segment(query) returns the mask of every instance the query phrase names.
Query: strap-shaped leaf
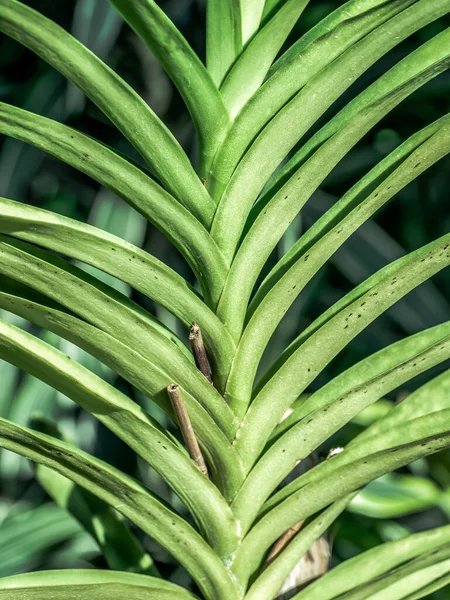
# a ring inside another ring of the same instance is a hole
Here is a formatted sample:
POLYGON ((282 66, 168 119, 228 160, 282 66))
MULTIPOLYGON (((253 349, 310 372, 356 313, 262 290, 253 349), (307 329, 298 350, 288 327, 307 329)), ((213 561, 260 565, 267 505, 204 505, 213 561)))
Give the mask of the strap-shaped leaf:
MULTIPOLYGON (((447 424, 450 417, 449 409, 410 421, 408 429, 399 427, 382 436, 360 445, 348 451, 349 456, 345 458, 346 450, 328 461, 331 466, 329 473, 324 477, 322 468, 316 477, 312 476, 309 484, 305 485, 298 491, 293 493, 262 517, 244 539, 237 551, 232 568, 238 580, 245 582, 259 564, 270 545, 283 533, 295 524, 349 493, 356 490, 385 473, 396 469, 422 457, 436 452, 450 446, 450 435, 447 424)), ((313 474, 316 468, 308 472, 313 474)))
POLYGON ((305 459, 324 442, 365 408, 417 375, 450 358, 450 323, 446 323, 401 341, 386 348, 351 368, 305 401, 304 418, 292 426, 262 456, 248 476, 233 502, 233 511, 236 515, 244 532, 248 530, 263 503, 278 485, 290 472, 297 461, 305 459))
POLYGON ((109 118, 130 141, 152 168, 170 192, 194 206, 208 203, 208 195, 191 165, 188 158, 172 134, 141 98, 134 92, 132 88, 104 63, 66 31, 54 22, 16 0, 0 0, 0 30, 29 48, 50 64, 81 89, 109 118))
POLYGON ((450 369, 440 375, 434 378, 409 395, 406 403, 401 403, 397 405, 382 418, 374 423, 355 438, 350 444, 356 444, 372 436, 387 432, 390 428, 402 424, 406 424, 409 420, 447 408, 449 406, 450 390, 450 369))
POLYGON ((381 314, 407 293, 450 264, 450 234, 439 239, 408 255, 406 260, 399 261, 400 265, 371 289, 328 321, 299 348, 291 354, 278 370, 259 392, 249 409, 240 430, 241 433, 236 442, 236 447, 241 454, 245 465, 251 466, 261 451, 270 434, 282 417, 284 413, 321 371, 352 339, 381 314))
POLYGON ((158 227, 180 251, 193 269, 203 286, 207 299, 219 298, 225 274, 225 264, 216 246, 205 229, 194 216, 152 180, 142 171, 102 144, 83 134, 54 121, 5 104, 0 103, 0 132, 36 146, 85 173, 116 193, 158 227))
MULTIPOLYGON (((441 120, 439 129, 413 152, 392 172, 388 171, 386 179, 379 185, 373 185, 366 191, 360 183, 341 199, 326 216, 329 224, 328 231, 321 230, 321 236, 315 238, 313 233, 310 243, 303 246, 303 252, 296 251, 294 259, 289 260, 290 265, 272 286, 256 306, 240 340, 227 385, 227 392, 232 398, 238 396, 240 404, 245 401, 245 395, 249 403, 254 379, 259 362, 272 335, 289 308, 308 283, 325 263, 349 237, 382 206, 423 172, 450 152, 450 117, 441 120)), ((377 173, 368 176, 370 180, 379 182, 379 173, 385 169, 386 165, 379 165, 376 169, 377 173)), ((388 161, 391 166, 394 161, 392 159, 388 161)))
POLYGON ((450 575, 448 572, 448 566, 446 573, 438 579, 436 579, 431 583, 422 588, 418 591, 411 594, 401 600, 418 600, 422 598, 430 598, 430 595, 439 590, 447 586, 450 582, 450 575))
POLYGON ((221 87, 222 96, 232 118, 236 116, 245 104, 260 87, 270 67, 290 32, 295 25, 301 14, 310 0, 288 0, 273 17, 253 38, 228 73, 221 87))
POLYGON ((25 597, 29 600, 47 600, 51 598, 55 600, 88 600, 92 598, 99 600, 121 600, 126 597, 130 600, 193 600, 197 598, 186 590, 176 585, 162 580, 135 574, 116 571, 72 570, 41 571, 0 578, 0 600, 15 600, 25 597))
MULTIPOLYGON (((249 316, 251 316, 267 293, 279 280, 294 262, 300 257, 317 241, 331 230, 336 222, 343 220, 353 209, 358 202, 371 194, 386 181, 389 176, 417 150, 444 127, 447 127, 450 122, 450 115, 446 115, 414 134, 389 154, 356 183, 351 189, 334 204, 299 238, 273 268, 258 289, 249 307, 249 316)), ((249 220, 254 221, 261 210, 261 205, 265 205, 265 194, 255 206, 255 209, 249 220)), ((273 194, 268 191, 267 198, 269 199, 273 194)), ((309 141, 303 148, 309 147, 309 141)), ((373 89, 372 85, 368 90, 373 89)), ((361 98, 362 94, 357 98, 361 98)))
POLYGON ((48 253, 37 249, 21 241, 0 236, 0 272, 36 290, 61 304, 81 317, 133 349, 166 373, 173 382, 177 382, 185 388, 210 412, 214 419, 230 437, 235 430, 233 414, 219 393, 206 380, 184 353, 154 326, 154 321, 149 314, 121 294, 75 267, 48 253))
POLYGON ((382 544, 342 563, 323 576, 320 581, 314 582, 299 594, 299 600, 331 600, 350 590, 377 578, 402 564, 440 548, 448 546, 450 542, 450 525, 428 531, 410 535, 403 539, 382 544))
POLYGON ((206 66, 218 88, 220 86, 226 74, 233 63, 242 50, 241 17, 240 0, 207 0, 206 5, 206 66))
MULTIPOLYGON (((36 470, 36 479, 49 495, 60 507, 69 512, 96 541, 104 558, 110 569, 121 571, 128 571, 158 577, 159 573, 150 555, 146 552, 138 539, 132 532, 121 515, 112 507, 89 492, 55 471, 39 464, 36 470)), ((66 441, 56 425, 42 418, 32 418, 33 428, 61 440, 66 441)))
MULTIPOLYGON (((449 407, 449 398, 448 393, 450 378, 450 370, 447 370, 440 376, 431 380, 413 393, 403 403, 388 411, 397 412, 402 405, 402 416, 409 415, 409 406, 411 401, 411 414, 409 418, 400 419, 385 429, 383 433, 388 436, 391 430, 397 431, 393 427, 402 427, 404 423, 410 420, 442 411, 446 411, 449 407), (426 398, 426 403, 421 405, 422 410, 417 413, 417 397, 422 401, 426 398)), ((276 506, 291 494, 299 490, 316 478, 325 476, 333 470, 336 463, 334 459, 333 462, 324 462, 287 485, 268 500, 263 507, 263 512, 267 512, 271 508, 276 506)), ((346 452, 339 458, 340 464, 349 463, 356 457, 362 457, 365 453, 369 444, 376 446, 378 438, 382 439, 381 435, 377 428, 376 422, 368 428, 369 436, 364 432, 355 438, 347 445, 346 452)), ((341 382, 345 382, 345 376, 341 382)), ((381 448, 381 441, 379 447, 381 448)))
POLYGON ((305 203, 317 189, 324 179, 356 143, 385 115, 413 92, 441 72, 446 70, 450 63, 449 41, 450 37, 450 28, 431 40, 412 53, 384 76, 387 91, 356 117, 342 130, 334 136, 316 152, 274 196, 258 217, 243 241, 235 258, 227 279, 217 312, 234 337, 238 337, 242 329, 246 306, 253 287, 262 268, 281 237, 305 203))
POLYGON ((206 478, 199 471, 186 453, 182 452, 151 418, 137 404, 82 366, 69 358, 61 352, 44 342, 4 321, 0 321, 0 357, 52 386, 66 395, 92 414, 148 462, 176 492, 192 512, 201 528, 212 544, 222 556, 227 556, 236 540, 236 528, 229 507, 215 486, 206 478))
POLYGON ((307 552, 311 546, 332 524, 345 509, 356 493, 353 493, 339 500, 317 517, 310 523, 302 528, 284 550, 262 573, 251 586, 245 597, 245 600, 273 600, 281 588, 283 583, 300 560, 307 552))
POLYGON ((255 35, 259 28, 265 4, 265 0, 240 0, 241 10, 242 41, 244 45, 255 35))
MULTIPOLYGON (((101 330, 63 311, 63 307, 53 308, 40 298, 38 302, 29 299, 26 290, 14 290, 14 294, 0 292, 0 307, 22 317, 43 328, 51 331, 70 341, 101 361, 157 402, 160 407, 173 417, 173 411, 168 400, 166 389, 174 380, 164 371, 157 367, 138 352, 101 330)), ((197 437, 202 447, 214 480, 227 497, 232 496, 242 480, 240 462, 229 440, 207 412, 191 394, 183 389, 183 397, 197 437)), ((0 289, 6 286, 2 283, 0 289)))
MULTIPOLYGON (((361 74, 390 49, 429 21, 439 17, 441 13, 433 15, 437 2, 416 2, 416 0, 370 0, 364 3, 356 2, 350 10, 356 18, 345 20, 347 10, 343 10, 343 23, 337 25, 317 40, 312 40, 286 65, 286 69, 280 69, 267 81, 247 104, 235 121, 212 166, 209 187, 214 197, 221 198, 227 206, 240 191, 242 193, 240 221, 276 168, 309 128, 353 82, 361 74), (242 179, 250 175, 246 189, 242 189, 242 179), (411 4, 414 15, 407 11, 400 12, 411 4)), ((228 213, 229 207, 224 206, 218 214, 216 228, 219 235, 221 217, 228 213)))
POLYGON ((55 470, 97 496, 130 520, 169 551, 179 563, 185 567, 195 580, 205 596, 209 600, 228 594, 231 600, 238 600, 239 596, 235 591, 235 585, 220 559, 195 530, 182 518, 163 504, 140 484, 117 469, 67 443, 1 419, 0 424, 0 446, 17 453, 55 470))
POLYGON ((229 124, 229 116, 217 87, 206 69, 186 40, 154 0, 110 0, 110 1, 158 59, 175 84, 182 96, 190 112, 198 134, 200 147, 200 173, 203 177, 229 124))
POLYGON ((200 325, 205 342, 220 388, 228 375, 234 351, 234 345, 228 332, 219 320, 181 276, 160 261, 139 248, 95 227, 40 209, 0 197, 0 232, 31 242, 92 265, 120 279, 166 308, 181 320, 189 328, 194 320, 200 325))
MULTIPOLYGON (((376 580, 347 593, 342 596, 342 600, 364 600, 369 597, 372 600, 403 600, 409 596, 409 594, 426 587, 428 583, 447 575, 450 569, 450 545, 447 546, 425 555, 418 558, 405 565, 400 567, 393 572, 385 575, 376 580)), ((301 592, 293 597, 299 600, 302 598, 301 592)))

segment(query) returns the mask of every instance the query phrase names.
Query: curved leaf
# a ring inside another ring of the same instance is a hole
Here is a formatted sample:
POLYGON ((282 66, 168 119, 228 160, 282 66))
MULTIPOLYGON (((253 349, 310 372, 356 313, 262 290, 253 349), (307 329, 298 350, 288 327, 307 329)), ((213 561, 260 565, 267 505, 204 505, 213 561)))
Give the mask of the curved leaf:
MULTIPOLYGON (((222 594, 228 594, 231 600, 238 600, 238 595, 235 591, 235 585, 220 559, 193 528, 183 519, 164 505, 145 488, 129 476, 69 444, 1 419, 0 424, 0 446, 53 469, 94 494, 129 519, 170 552, 179 563, 183 565, 196 581, 206 598, 212 600, 222 594)), ((124 574, 128 577, 139 577, 132 574, 124 574)))
POLYGON ((229 117, 223 101, 210 75, 186 40, 166 15, 153 0, 109 0, 154 54, 167 72, 183 97, 192 117, 199 137, 200 151, 200 174, 204 176, 229 123, 229 117))
POLYGON ((357 142, 385 115, 413 92, 428 81, 447 69, 450 63, 450 53, 449 49, 450 29, 447 29, 412 53, 381 78, 383 94, 371 104, 319 149, 273 197, 258 217, 243 241, 237 253, 227 279, 219 305, 218 314, 236 339, 241 333, 247 304, 253 287, 262 268, 281 237, 300 210, 330 172, 357 142))
POLYGON ((192 206, 207 204, 209 200, 205 189, 196 175, 188 158, 174 137, 161 121, 131 87, 104 63, 66 31, 54 22, 16 0, 0 0, 0 30, 29 48, 50 64, 81 89, 105 114, 130 141, 152 168, 170 192, 180 199, 184 199, 192 206))
POLYGON ((345 509, 355 494, 353 493, 338 501, 307 525, 300 530, 286 548, 262 573, 251 586, 245 597, 245 600, 272 600, 276 597, 284 582, 301 558, 307 553, 311 546, 332 524, 345 509))
POLYGON ((183 352, 155 327, 155 322, 148 313, 122 295, 59 258, 17 240, 0 236, 0 272, 35 289, 64 306, 94 325, 135 350, 162 370, 171 378, 172 382, 177 382, 190 392, 211 414, 216 421, 229 436, 233 435, 236 427, 232 412, 218 392, 205 379, 192 362, 183 352))
MULTIPOLYGON (((51 498, 62 508, 74 517, 81 525, 96 541, 110 569, 121 571, 128 571, 158 577, 159 573, 150 555, 146 552, 138 539, 132 532, 121 515, 110 506, 89 492, 55 471, 39 464, 36 470, 36 478, 51 498)), ((56 425, 42 418, 36 417, 32 419, 33 428, 66 442, 56 425)))
POLYGON ((248 534, 237 550, 232 568, 238 581, 245 582, 259 564, 269 546, 283 533, 295 524, 383 474, 401 467, 413 461, 448 447, 450 443, 450 434, 447 423, 450 416, 450 410, 445 410, 410 421, 408 430, 403 427, 393 429, 389 433, 354 447, 335 456, 324 464, 330 464, 328 475, 324 476, 324 470, 316 467, 305 475, 311 474, 309 482, 298 491, 293 493, 263 516, 248 534))
MULTIPOLYGON (((133 349, 101 330, 62 311, 62 307, 56 309, 49 307, 47 303, 39 304, 32 300, 18 296, 16 290, 15 295, 0 292, 0 307, 24 318, 67 339, 101 361, 146 394, 173 417, 173 411, 168 400, 166 389, 172 381, 171 377, 133 349)), ((228 494, 237 488, 242 478, 240 462, 230 442, 205 409, 193 396, 183 389, 183 397, 197 437, 202 446, 214 478, 221 490, 228 494)))
POLYGON ((240 0, 241 2, 242 35, 242 41, 244 45, 258 30, 263 13, 265 2, 265 0, 240 0))
POLYGON ((37 146, 90 176, 116 193, 158 227, 180 251, 193 269, 203 286, 206 296, 216 301, 220 294, 226 270, 224 261, 207 231, 192 215, 142 171, 100 143, 83 134, 56 122, 4 104, 0 103, 0 132, 37 146))
POLYGON ((236 58, 242 50, 241 19, 240 0, 207 0, 206 5, 206 66, 218 88, 222 82, 224 77, 236 58))
MULTIPOLYGON (((394 419, 391 427, 386 427, 381 433, 377 430, 377 421, 367 429, 369 436, 364 432, 352 440, 347 446, 347 452, 343 453, 339 460, 342 465, 346 461, 351 461, 353 457, 363 455, 367 446, 371 443, 375 445, 378 438, 383 432, 387 437, 396 425, 401 426, 417 417, 428 416, 447 410, 449 406, 448 388, 450 380, 450 369, 441 375, 433 379, 417 390, 401 403, 389 411, 397 413, 401 409, 400 415, 408 417, 397 421, 394 419), (419 412, 414 412, 417 397, 422 401, 425 397, 427 401, 423 407, 419 412), (409 404, 410 400, 413 409, 409 417, 409 404)), ((335 460, 322 463, 310 472, 306 473, 289 484, 269 499, 263 507, 263 512, 273 507, 316 477, 321 477, 332 471, 336 464, 335 460)))
MULTIPOLYGON (((441 121, 439 129, 404 160, 381 184, 361 193, 361 185, 357 184, 357 189, 352 188, 325 216, 329 224, 328 231, 321 230, 320 236, 314 237, 314 232, 309 235, 309 244, 303 244, 303 252, 295 251, 295 259, 291 256, 289 269, 285 266, 283 275, 278 274, 276 283, 270 288, 254 309, 237 348, 236 355, 227 385, 227 392, 232 398, 238 396, 240 403, 250 400, 253 383, 260 360, 269 341, 279 323, 297 297, 317 272, 347 239, 368 219, 397 193, 427 169, 450 152, 450 116, 441 121)), ((377 179, 372 175, 371 180, 377 179)))
POLYGON ((306 399, 303 405, 303 411, 297 414, 298 422, 290 427, 262 456, 244 482, 232 504, 233 511, 239 521, 244 532, 248 530, 263 503, 276 487, 291 471, 294 464, 306 458, 324 442, 365 408, 402 384, 428 369, 450 358, 450 322, 408 338, 390 346, 359 363, 331 381, 328 385, 306 399))
POLYGON ((228 505, 215 486, 200 473, 186 453, 182 452, 151 418, 137 404, 82 366, 71 360, 61 352, 31 335, 5 322, 0 320, 0 357, 47 383, 70 398, 92 414, 154 468, 176 492, 191 511, 205 535, 223 556, 227 556, 236 540, 236 527, 228 505))
POLYGON ((235 118, 245 104, 260 87, 271 65, 296 22, 310 0, 288 0, 274 16, 254 37, 233 65, 221 86, 221 91, 225 104, 230 112, 231 117, 235 118))
MULTIPOLYGON (((342 596, 342 600, 362 600, 369 598, 372 600, 404 600, 409 594, 427 586, 428 583, 447 575, 450 569, 450 547, 448 546, 418 558, 373 582, 369 583, 342 596)), ((302 594, 297 594, 297 600, 300 600, 302 594)))
POLYGON ((415 31, 450 10, 437 1, 395 0, 369 0, 364 3, 358 2, 353 5, 355 18, 343 22, 317 40, 313 40, 288 64, 286 69, 279 69, 261 88, 247 104, 235 121, 212 166, 209 189, 215 198, 221 198, 221 207, 216 217, 215 229, 219 246, 224 249, 227 256, 234 251, 233 243, 238 240, 250 208, 267 181, 286 156, 315 122, 350 86, 358 77, 387 52, 415 31), (230 241, 223 240, 222 221, 229 215, 238 229, 230 241), (230 208, 233 204, 238 212, 234 215, 230 208), (240 195, 240 205, 235 199, 240 195))
POLYGON ((226 329, 183 278, 163 263, 139 248, 95 227, 37 208, 0 197, 0 232, 31 242, 94 266, 127 283, 156 302, 161 304, 181 320, 187 328, 195 321, 200 325, 210 359, 215 368, 219 389, 228 375, 234 351, 234 344, 226 329))
POLYGON ((381 576, 402 564, 432 552, 437 549, 447 547, 450 542, 450 525, 429 531, 413 534, 403 539, 382 544, 342 563, 323 576, 318 582, 314 582, 298 595, 298 600, 331 600, 340 595, 381 576))
POLYGON ((450 234, 439 239, 408 255, 407 260, 396 261, 389 274, 385 276, 365 294, 337 314, 310 337, 286 359, 265 385, 260 390, 250 407, 242 424, 236 446, 242 457, 245 466, 253 465, 272 431, 281 419, 284 413, 329 362, 360 332, 404 295, 450 264, 450 234))
POLYGON ((85 570, 71 570, 43 571, 10 576, 0 579, 0 599, 5 600, 15 600, 26 597, 30 600, 46 600, 50 597, 55 600, 87 600, 93 598, 100 600, 121 600, 125 597, 131 600, 177 600, 195 600, 195 596, 177 585, 154 578, 117 571, 107 571, 85 570))

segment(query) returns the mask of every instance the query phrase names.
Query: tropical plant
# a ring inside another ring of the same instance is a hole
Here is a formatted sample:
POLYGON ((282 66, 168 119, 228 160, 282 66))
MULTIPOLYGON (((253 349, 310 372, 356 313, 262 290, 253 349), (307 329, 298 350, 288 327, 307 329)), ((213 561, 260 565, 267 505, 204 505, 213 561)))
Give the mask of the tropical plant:
POLYGON ((341 449, 331 449, 329 459, 317 464, 313 452, 361 412, 394 389, 450 357, 450 322, 446 322, 393 344, 348 369, 312 394, 304 394, 319 374, 360 332, 409 292, 450 264, 450 233, 385 266, 346 295, 309 325, 256 380, 262 355, 281 320, 310 280, 361 225, 413 180, 450 152, 450 116, 444 116, 407 139, 352 187, 290 247, 272 269, 264 269, 278 243, 305 204, 334 168, 391 109, 450 66, 450 29, 444 29, 399 62, 331 117, 327 111, 377 60, 420 29, 450 13, 450 0, 350 0, 278 55, 309 0, 207 0, 206 68, 154 0, 109 0, 166 69, 188 107, 198 137, 198 164, 195 168, 170 131, 125 81, 65 30, 17 0, 0 0, 0 30, 30 48, 81 89, 103 112, 140 153, 146 166, 70 127, 1 102, 0 132, 44 150, 98 181, 136 209, 170 240, 190 266, 199 284, 196 289, 172 269, 138 247, 96 227, 8 199, 0 198, 0 307, 79 346, 146 395, 178 423, 184 444, 124 393, 53 346, 6 321, 0 323, 0 357, 65 394, 113 432, 166 481, 190 514, 186 518, 136 479, 72 445, 47 419, 35 419, 33 429, 0 418, 0 446, 39 463, 37 478, 60 506, 67 508, 96 539, 111 570, 45 571, 0 579, 0 598, 184 598, 272 600, 289 580, 297 599, 421 598, 450 582, 450 526, 443 527, 382 545, 344 563, 301 589, 328 569, 326 555, 319 570, 306 576, 305 560, 361 487, 382 475, 450 446, 449 370, 430 380, 341 449), (172 331, 119 291, 70 262, 72 258, 119 279, 171 312, 188 329, 192 352, 172 331), (125 519, 159 543, 188 571, 197 587, 191 591, 164 580, 125 519), (314 465, 281 487, 296 465, 310 457, 314 465))

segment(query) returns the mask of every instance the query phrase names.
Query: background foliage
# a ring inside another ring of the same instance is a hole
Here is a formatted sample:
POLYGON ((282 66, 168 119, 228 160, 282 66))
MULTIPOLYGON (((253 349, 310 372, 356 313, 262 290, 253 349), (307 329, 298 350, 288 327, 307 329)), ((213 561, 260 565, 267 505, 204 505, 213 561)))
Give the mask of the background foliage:
MULTIPOLYGON (((450 161, 448 156, 403 190, 394 202, 387 205, 334 255, 331 263, 316 276, 286 315, 264 358, 270 362, 303 328, 350 289, 387 263, 433 240, 449 231, 448 176, 450 161)), ((93 224, 146 249, 188 279, 191 272, 172 245, 129 206, 84 175, 32 147, 12 139, 3 139, 0 148, 0 194, 93 224)), ((28 461, 2 450, 0 456, 0 576, 38 569, 104 566, 96 544, 69 515, 56 507, 34 479, 28 461)), ((336 563, 386 540, 398 539, 410 531, 420 531, 450 522, 450 451, 445 451, 370 484, 353 502, 334 530, 333 559, 336 563)), ((137 89, 195 160, 194 133, 186 110, 165 73, 106 0, 30 0, 26 3, 65 27, 137 89)), ((134 150, 92 103, 47 64, 16 42, 2 35, 0 42, 0 100, 76 127, 139 160, 134 150)), ((277 251, 279 258, 304 229, 308 228, 330 205, 334 197, 349 189, 360 177, 409 136, 450 110, 450 72, 446 72, 417 91, 377 125, 331 174, 288 231, 277 251)), ((25 425, 36 412, 57 420, 65 433, 84 449, 132 474, 138 473, 163 498, 170 493, 160 478, 145 466, 111 433, 61 394, 4 362, 0 362, 0 416, 25 425)), ((450 319, 450 280, 445 271, 404 298, 360 334, 314 382, 314 388, 370 354, 406 336, 450 319)), ((169 0, 159 3, 201 56, 204 48, 204 2, 200 0, 169 0)), ((419 45, 450 24, 449 17, 427 27, 396 47, 355 83, 331 113, 419 45)), ((389 405, 450 365, 444 363, 372 407, 332 439, 334 447, 343 445, 357 432, 384 413, 389 405)), ((133 388, 81 350, 47 332, 44 338, 136 399, 145 402, 133 388)), ((296 37, 342 3, 337 0, 311 3, 291 37, 296 37)), ((173 581, 186 586, 189 575, 172 565, 166 551, 146 540, 161 572, 173 581)), ((151 311, 182 338, 186 335, 172 316, 133 290, 133 298, 151 311)), ((132 294, 125 284, 99 272, 95 273, 124 292, 132 294)), ((34 332, 33 326, 9 314, 8 319, 34 332)), ((437 599, 450 598, 449 589, 430 596, 437 599)), ((154 406, 146 407, 160 420, 165 418, 154 406)), ((325 456, 330 448, 329 442, 318 453, 325 456)))

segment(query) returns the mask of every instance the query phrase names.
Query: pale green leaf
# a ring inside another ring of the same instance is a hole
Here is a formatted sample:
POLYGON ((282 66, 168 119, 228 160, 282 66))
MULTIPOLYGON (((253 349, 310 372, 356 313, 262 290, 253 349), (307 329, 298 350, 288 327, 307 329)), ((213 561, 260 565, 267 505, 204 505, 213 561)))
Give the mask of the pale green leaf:
POLYGON ((172 381, 181 385, 196 397, 206 408, 226 432, 235 432, 235 420, 231 411, 215 388, 208 382, 195 366, 172 340, 176 342, 174 334, 164 335, 162 328, 150 315, 124 296, 64 261, 54 256, 15 239, 3 237, 0 241, 0 272, 42 293, 133 349, 168 374, 172 381))
POLYGON ((224 261, 207 231, 194 216, 141 170, 102 144, 83 134, 66 126, 0 102, 0 132, 37 146, 90 176, 116 193, 158 227, 180 251, 193 269, 203 286, 206 296, 216 301, 220 294, 226 269, 224 261))
POLYGON ((224 77, 242 50, 241 17, 240 4, 240 0, 207 0, 206 5, 206 66, 218 88, 221 84, 224 77))
MULTIPOLYGON (((16 290, 14 294, 0 293, 0 307, 13 313, 18 314, 41 327, 52 331, 75 344, 97 358, 152 399, 164 410, 173 416, 173 412, 167 396, 166 388, 172 381, 170 376, 136 351, 103 331, 63 311, 63 307, 56 309, 41 300, 39 305, 35 300, 29 300, 27 294, 20 296, 16 290)), ((212 477, 224 494, 231 494, 239 485, 242 478, 240 461, 229 440, 204 407, 190 394, 182 388, 183 398, 199 442, 209 465, 212 477)), ((26 424, 30 414, 28 410, 19 424, 26 424)), ((8 417, 18 419, 14 411, 8 417)), ((229 439, 233 436, 233 430, 228 430, 229 439)), ((42 392, 39 397, 42 403, 42 392)))
MULTIPOLYGON (((450 118, 448 117, 439 122, 436 132, 416 149, 408 153, 403 161, 388 160, 387 177, 380 182, 380 174, 387 166, 383 164, 376 167, 376 173, 368 176, 373 185, 365 187, 360 183, 334 205, 333 209, 326 213, 327 228, 318 225, 316 229, 320 229, 320 236, 310 229, 306 235, 308 239, 302 246, 302 251, 297 250, 291 255, 288 263, 284 262, 284 268, 267 283, 263 293, 254 302, 253 310, 239 343, 232 369, 227 384, 227 392, 231 398, 239 397, 239 403, 249 401, 258 364, 267 345, 276 328, 294 301, 317 272, 337 250, 363 223, 369 219, 396 194, 427 169, 450 152, 450 118)), ((409 150, 414 144, 407 144, 409 150)), ((401 156, 405 149, 397 153, 401 156)))
POLYGON ((104 63, 60 26, 17 0, 0 0, 0 31, 12 37, 32 50, 49 63, 80 88, 109 118, 129 140, 145 159, 168 189, 179 199, 184 199, 194 206, 208 202, 208 195, 190 163, 188 158, 172 134, 134 90, 104 63))
POLYGON ((353 493, 338 501, 311 522, 303 527, 295 536, 285 549, 259 576, 251 586, 246 595, 244 600, 274 600, 283 583, 300 560, 307 552, 311 546, 332 524, 345 509, 355 494, 353 493))
MULTIPOLYGON (((326 143, 305 163, 273 197, 258 217, 240 246, 227 279, 219 305, 218 314, 236 339, 239 335, 242 329, 246 306, 253 287, 263 266, 283 234, 303 206, 331 171, 356 143, 384 116, 414 91, 447 69, 450 63, 450 53, 449 49, 450 29, 447 29, 409 55, 381 78, 383 82, 383 95, 379 97, 326 143)), ((233 212, 233 217, 228 219, 228 230, 233 229, 230 224, 237 214, 233 212)), ((241 207, 245 204, 241 197, 240 202, 241 207)), ((420 0, 415 6, 421 5, 420 0)), ((399 24, 404 22, 399 18, 399 24)))
POLYGON ((27 333, 0 320, 0 357, 25 371, 44 381, 70 398, 97 418, 153 467, 177 493, 194 515, 199 525, 219 552, 226 556, 235 541, 236 533, 233 526, 234 520, 228 506, 216 487, 203 476, 188 456, 179 449, 155 421, 129 398, 56 349, 27 333))
POLYGON ((324 442, 366 407, 378 400, 383 396, 420 373, 450 358, 450 322, 418 334, 389 346, 348 370, 317 392, 309 396, 304 402, 303 419, 301 413, 297 415, 298 423, 294 424, 270 446, 253 468, 233 501, 233 511, 239 519, 243 531, 247 531, 263 503, 278 485, 290 472, 297 461, 305 459, 324 442))
POLYGON ((117 571, 83 570, 72 570, 42 571, 11 576, 0 579, 0 599, 5 600, 17 600, 21 599, 36 600, 89 600, 121 600, 125 597, 130 600, 195 600, 195 596, 177 585, 154 578, 117 571))
POLYGON ((162 64, 181 94, 189 110, 195 125, 199 139, 200 165, 200 175, 205 176, 210 163, 228 126, 229 118, 224 103, 212 78, 186 40, 154 0, 109 0, 116 8, 162 64))
POLYGON ((232 118, 236 116, 245 104, 260 87, 271 65, 290 32, 295 25, 301 14, 310 0, 288 0, 274 16, 254 37, 233 65, 221 86, 221 93, 232 118))
POLYGON ((298 595, 298 600, 331 600, 350 590, 377 578, 402 564, 450 544, 450 525, 429 531, 413 534, 403 539, 383 544, 346 561, 333 569, 318 581, 312 584, 298 595))
POLYGON ((232 568, 239 581, 245 582, 259 564, 266 551, 277 538, 295 524, 308 517, 342 497, 384 474, 433 453, 448 447, 450 443, 450 435, 447 424, 450 413, 448 409, 409 421, 409 428, 397 427, 382 436, 376 436, 341 453, 303 475, 299 479, 307 478, 309 482, 266 513, 249 532, 237 551, 232 568), (328 467, 326 475, 322 466, 328 467))
POLYGON ((252 465, 262 450, 269 436, 280 420, 285 412, 322 370, 353 338, 397 301, 410 291, 450 264, 450 233, 416 251, 392 265, 389 274, 384 275, 379 282, 327 322, 291 353, 281 361, 281 365, 260 390, 250 407, 243 422, 236 445, 246 466, 252 465))
MULTIPOLYGON (((159 573, 151 557, 144 549, 137 537, 133 534, 123 518, 115 509, 89 492, 55 471, 43 465, 37 465, 36 478, 49 495, 58 505, 72 515, 96 541, 108 565, 111 570, 127 571, 159 577, 159 573)), ((45 419, 36 416, 32 421, 32 428, 67 442, 56 425, 45 419)))
MULTIPOLYGON (((356 0, 344 5, 337 19, 328 25, 319 24, 320 34, 314 29, 284 66, 276 71, 264 84, 247 104, 236 119, 212 166, 208 188, 216 199, 222 198, 226 205, 240 192, 243 206, 240 210, 239 221, 249 209, 264 185, 284 158, 311 126, 354 81, 359 76, 390 49, 426 23, 442 15, 435 8, 440 3, 428 0, 418 3, 414 0, 356 0), (413 3, 410 11, 400 12, 413 3), (243 178, 247 185, 243 187, 243 178)), ((218 215, 218 220, 227 213, 223 208, 218 215)), ((220 234, 220 221, 215 225, 220 234)))
MULTIPOLYGON (((88 490, 113 507, 157 541, 171 553, 177 561, 187 569, 199 586, 206 598, 212 600, 222 594, 228 594, 231 600, 237 600, 238 596, 233 581, 219 558, 195 530, 183 519, 163 504, 143 486, 130 477, 99 459, 95 458, 71 445, 4 420, 0 420, 0 446, 23 455, 32 460, 53 469, 88 490)), ((128 577, 139 577, 134 574, 124 574, 128 577)))
POLYGON ((166 308, 182 321, 185 326, 189 328, 194 320, 200 325, 205 342, 220 388, 228 374, 234 351, 234 345, 226 329, 183 278, 163 263, 137 247, 99 229, 51 212, 0 198, 0 232, 31 242, 84 262, 98 268, 123 281, 166 308))

